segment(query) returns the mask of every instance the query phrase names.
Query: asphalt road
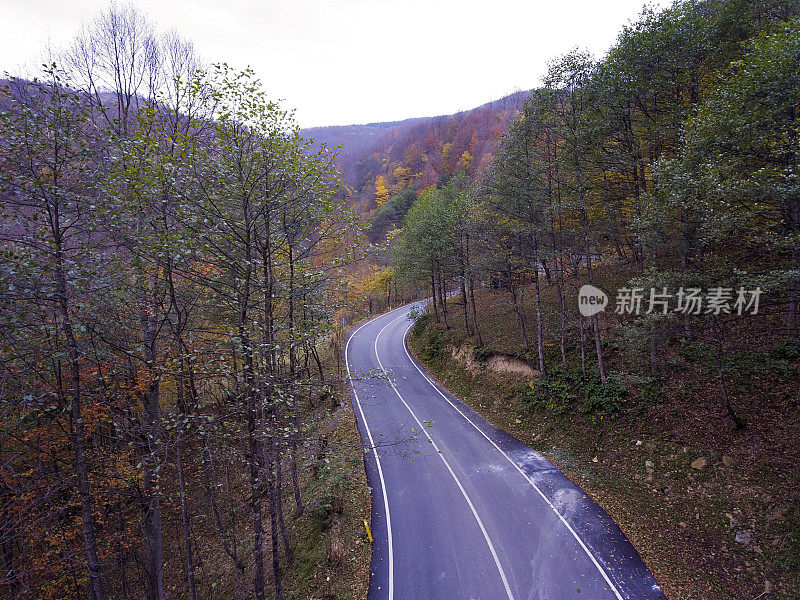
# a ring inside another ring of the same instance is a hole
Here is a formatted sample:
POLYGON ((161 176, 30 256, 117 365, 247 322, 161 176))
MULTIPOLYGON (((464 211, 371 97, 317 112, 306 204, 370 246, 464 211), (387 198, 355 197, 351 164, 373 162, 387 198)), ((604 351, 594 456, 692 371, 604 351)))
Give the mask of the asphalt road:
POLYGON ((607 514, 540 454, 485 420, 438 385, 407 352, 405 340, 411 325, 409 305, 368 321, 352 332, 345 347, 345 359, 353 390, 353 402, 364 447, 368 479, 372 490, 372 557, 368 599, 582 600, 661 599, 665 597, 630 542, 607 514))

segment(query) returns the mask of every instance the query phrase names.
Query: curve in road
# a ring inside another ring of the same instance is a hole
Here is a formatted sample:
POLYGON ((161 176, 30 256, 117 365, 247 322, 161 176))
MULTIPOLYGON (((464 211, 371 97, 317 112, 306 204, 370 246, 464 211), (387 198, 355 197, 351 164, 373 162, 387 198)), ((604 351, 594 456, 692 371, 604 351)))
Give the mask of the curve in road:
POLYGON ((367 474, 372 491, 372 524, 373 542, 369 599, 588 600, 662 600, 666 598, 630 542, 606 513, 544 457, 509 434, 497 428, 438 385, 410 355, 405 342, 412 323, 412 310, 425 304, 416 302, 377 317, 354 329, 345 345, 344 357, 365 454, 367 474))

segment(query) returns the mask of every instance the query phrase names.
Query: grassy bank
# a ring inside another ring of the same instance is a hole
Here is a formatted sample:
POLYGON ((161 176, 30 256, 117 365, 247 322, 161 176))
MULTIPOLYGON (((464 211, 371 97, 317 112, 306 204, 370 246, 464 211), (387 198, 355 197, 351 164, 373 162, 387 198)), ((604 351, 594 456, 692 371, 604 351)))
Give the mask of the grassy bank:
MULTIPOLYGON (((458 300, 454 298, 448 330, 425 314, 413 329, 409 341, 411 350, 447 388, 491 421, 547 456, 609 512, 634 544, 671 600, 736 600, 756 598, 797 598, 800 588, 800 514, 798 510, 800 435, 797 386, 798 356, 794 346, 780 345, 748 350, 746 336, 741 340, 743 349, 726 355, 725 372, 738 410, 748 420, 745 429, 734 429, 721 406, 712 374, 694 356, 706 349, 692 344, 663 348, 660 358, 671 367, 655 376, 636 368, 619 340, 608 334, 609 382, 602 384, 590 366, 586 377, 581 373, 579 349, 572 345, 568 370, 551 369, 546 382, 516 373, 495 372, 486 366, 492 356, 507 356, 535 363, 523 349, 507 298, 499 292, 485 291, 478 297, 478 315, 484 346, 476 350, 460 323, 458 300)), ((555 366, 561 357, 552 341, 546 347, 548 364, 555 366)), ((614 323, 604 323, 608 332, 614 323)))

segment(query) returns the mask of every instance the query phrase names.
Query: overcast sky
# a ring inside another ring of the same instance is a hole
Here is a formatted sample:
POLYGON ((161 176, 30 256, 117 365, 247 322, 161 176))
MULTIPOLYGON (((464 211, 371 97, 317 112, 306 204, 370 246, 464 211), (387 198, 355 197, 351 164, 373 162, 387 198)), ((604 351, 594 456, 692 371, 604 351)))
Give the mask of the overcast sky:
MULTIPOLYGON (((295 108, 301 126, 361 123, 454 113, 538 84, 546 69, 548 60, 576 46, 602 55, 613 43, 622 26, 639 15, 645 0, 486 0, 482 2, 447 0, 136 0, 132 2, 162 30, 173 29, 193 41, 203 60, 225 62, 238 67, 252 66, 261 77, 271 97, 282 99, 286 108, 295 108)), ((0 21, 3 25, 3 41, 0 47, 0 73, 25 74, 38 65, 46 44, 58 47, 67 43, 83 24, 108 5, 108 0, 0 0, 0 21)), ((650 4, 665 6, 670 2, 656 0, 650 4)))

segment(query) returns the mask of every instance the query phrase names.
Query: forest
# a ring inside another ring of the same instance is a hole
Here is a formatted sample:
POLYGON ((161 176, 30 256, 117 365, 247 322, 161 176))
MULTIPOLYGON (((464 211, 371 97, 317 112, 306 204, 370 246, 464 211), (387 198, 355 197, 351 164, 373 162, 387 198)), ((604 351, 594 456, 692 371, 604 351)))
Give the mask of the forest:
POLYGON ((200 63, 191 44, 174 34, 160 34, 133 6, 110 7, 32 80, 11 78, 3 82, 0 103, 0 193, 2 197, 0 321, 4 338, 0 352, 1 422, 0 532, 3 572, 0 595, 6 598, 305 598, 315 587, 364 586, 363 529, 341 532, 342 513, 355 521, 369 509, 355 424, 338 414, 337 361, 332 317, 344 301, 336 283, 359 240, 357 219, 337 193, 341 185, 328 150, 311 151, 290 115, 267 96, 253 71, 200 63), (337 584, 324 584, 328 564, 341 576, 337 584))
MULTIPOLYGON (((396 277, 431 294, 434 319, 449 327, 446 293, 457 286, 462 294, 463 331, 482 346, 472 300, 476 288, 506 290, 518 317, 518 336, 545 379, 550 368, 568 367, 567 348, 576 337, 592 337, 592 360, 582 355, 583 375, 592 361, 602 381, 606 382, 600 317, 581 317, 568 288, 583 280, 592 285, 598 268, 629 290, 723 290, 728 300, 721 310, 679 311, 651 311, 624 324, 626 335, 647 350, 647 370, 660 371, 660 346, 681 339, 720 344, 723 355, 726 334, 745 320, 730 318, 738 303, 753 304, 745 291, 758 289, 760 308, 754 306, 760 337, 792 343, 799 338, 800 258, 797 245, 800 226, 797 179, 797 8, 793 2, 680 2, 667 11, 645 11, 638 22, 626 28, 606 57, 599 61, 577 50, 552 61, 544 86, 533 91, 486 164, 474 171, 458 160, 440 165, 436 185, 410 161, 396 163, 407 178, 376 177, 371 237, 378 242, 375 261, 385 280, 396 277), (542 287, 553 288, 558 309, 556 323, 543 323, 542 287), (522 295, 531 292, 537 307, 533 326, 521 316, 522 295), (558 341, 559 359, 549 368, 544 345, 548 335, 558 341), (386 229, 388 210, 400 221, 401 227, 386 229)), ((744 426, 728 400, 724 406, 735 427, 744 426)), ((424 164, 441 157, 423 155, 424 164)))
POLYGON ((313 148, 324 146, 338 149, 335 161, 354 208, 361 212, 370 212, 406 187, 422 189, 444 183, 448 176, 460 169, 474 176, 491 162, 498 141, 508 130, 508 119, 518 115, 530 91, 520 91, 478 107, 452 115, 409 119, 405 121, 345 126, 303 128, 300 134, 313 140, 313 148))

